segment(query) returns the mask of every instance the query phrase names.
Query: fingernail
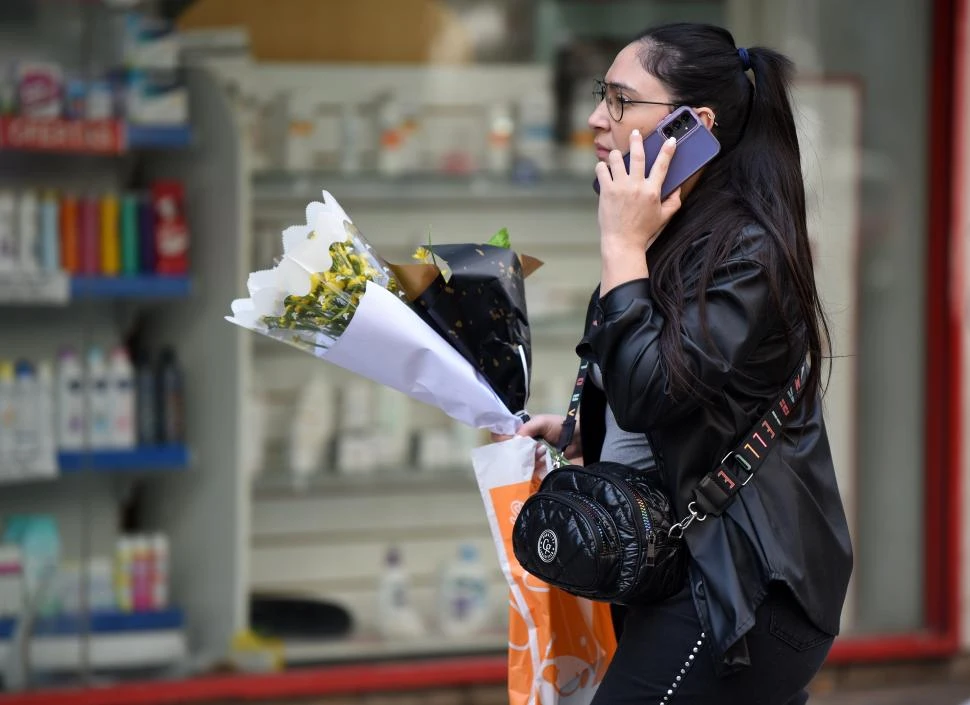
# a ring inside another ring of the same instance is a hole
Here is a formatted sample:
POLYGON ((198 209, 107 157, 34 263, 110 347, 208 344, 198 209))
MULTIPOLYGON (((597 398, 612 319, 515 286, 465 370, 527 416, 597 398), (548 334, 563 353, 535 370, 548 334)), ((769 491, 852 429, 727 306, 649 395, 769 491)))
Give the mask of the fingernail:
POLYGON ((634 136, 638 136, 640 135, 640 131, 638 129, 634 128, 632 131, 631 135, 634 136))
POLYGON ((675 139, 677 138, 672 136, 667 139, 666 143, 669 145, 675 145, 677 140, 675 139))

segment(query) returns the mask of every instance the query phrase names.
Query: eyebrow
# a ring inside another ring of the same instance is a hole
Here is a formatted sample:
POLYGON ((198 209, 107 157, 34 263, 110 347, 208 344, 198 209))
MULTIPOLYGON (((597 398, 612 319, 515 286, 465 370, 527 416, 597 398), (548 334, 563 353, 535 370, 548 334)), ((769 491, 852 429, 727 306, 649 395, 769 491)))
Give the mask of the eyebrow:
POLYGON ((615 81, 610 81, 608 80, 603 82, 608 85, 622 90, 635 93, 639 93, 636 89, 629 85, 621 82, 615 81))

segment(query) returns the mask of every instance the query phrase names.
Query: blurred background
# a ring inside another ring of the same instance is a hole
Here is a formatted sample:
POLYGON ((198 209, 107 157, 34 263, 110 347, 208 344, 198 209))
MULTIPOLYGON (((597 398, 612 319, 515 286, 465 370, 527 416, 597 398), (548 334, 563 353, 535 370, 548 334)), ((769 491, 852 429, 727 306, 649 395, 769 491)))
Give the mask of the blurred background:
POLYGON ((514 248, 546 262, 526 283, 534 340, 531 412, 561 412, 569 399, 585 304, 599 277, 592 139, 585 122, 594 105, 592 87, 633 33, 655 23, 689 19, 725 25, 741 46, 769 45, 791 55, 799 69, 794 87, 818 277, 835 339, 826 414, 856 548, 856 565, 841 636, 815 689, 830 697, 880 678, 950 680, 970 671, 970 564, 964 506, 970 462, 964 437, 967 233, 967 2, 961 0, 160 0, 4 0, 0 5, 0 691, 0 703, 200 702, 345 697, 348 703, 400 692, 419 702, 502 702, 508 600, 467 452, 488 439, 404 397, 224 322, 232 299, 246 295, 246 273, 271 266, 286 226, 303 223, 306 204, 330 190, 382 255, 402 262, 419 243, 480 242, 506 226, 514 248))

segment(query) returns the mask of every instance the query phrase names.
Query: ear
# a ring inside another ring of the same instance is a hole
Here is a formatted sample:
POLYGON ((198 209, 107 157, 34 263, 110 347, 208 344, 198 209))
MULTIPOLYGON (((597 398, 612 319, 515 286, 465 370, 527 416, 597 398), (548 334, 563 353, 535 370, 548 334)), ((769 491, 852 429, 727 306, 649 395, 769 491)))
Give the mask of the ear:
POLYGON ((694 109, 704 123, 708 130, 712 130, 716 122, 716 116, 713 110, 708 107, 700 107, 694 109))

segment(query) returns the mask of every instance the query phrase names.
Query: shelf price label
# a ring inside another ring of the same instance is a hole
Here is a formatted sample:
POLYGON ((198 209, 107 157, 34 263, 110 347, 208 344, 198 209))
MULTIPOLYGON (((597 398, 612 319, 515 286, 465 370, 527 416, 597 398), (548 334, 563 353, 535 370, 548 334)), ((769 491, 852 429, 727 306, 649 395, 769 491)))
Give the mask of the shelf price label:
POLYGON ((67 152, 94 154, 118 154, 125 149, 125 132, 123 124, 116 120, 72 120, 35 118, 15 116, 5 116, 0 119, 0 148, 36 151, 67 152))
POLYGON ((61 305, 67 304, 70 299, 70 280, 66 272, 43 272, 12 271, 8 272, 0 272, 0 304, 28 304, 61 305))

